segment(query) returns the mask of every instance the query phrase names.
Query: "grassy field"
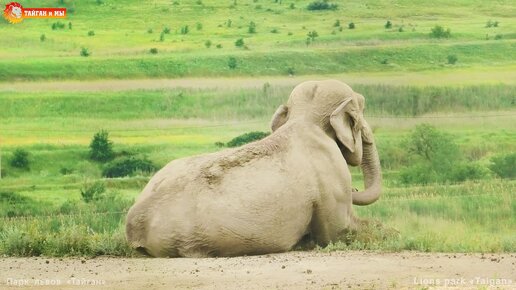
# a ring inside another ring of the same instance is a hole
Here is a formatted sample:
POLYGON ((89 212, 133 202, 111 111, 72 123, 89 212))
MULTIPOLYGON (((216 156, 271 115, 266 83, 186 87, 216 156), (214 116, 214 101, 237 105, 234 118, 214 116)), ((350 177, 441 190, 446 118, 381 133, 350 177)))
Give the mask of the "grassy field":
POLYGON ((5 35, 0 54, 0 80, 139 78, 201 76, 236 76, 325 74, 343 72, 444 70, 457 67, 468 68, 481 66, 492 67, 514 63, 515 53, 516 22, 513 16, 516 10, 510 1, 483 2, 479 1, 441 1, 429 3, 422 1, 336 1, 339 8, 334 11, 309 11, 306 7, 312 1, 267 1, 263 0, 229 1, 154 1, 142 6, 139 1, 24 1, 25 7, 60 6, 69 8, 69 17, 62 22, 63 28, 52 29, 53 19, 43 20, 28 19, 18 26, 0 22, 0 34, 5 35), (434 38, 430 36, 431 29, 437 25, 451 29, 451 36, 446 38, 434 38), (318 36, 307 43, 308 32, 316 31, 318 36), (457 56, 457 62, 451 65, 447 59, 449 55, 457 56), (230 68, 228 64, 230 58, 236 58, 236 67, 230 68), (85 47, 90 55, 84 58, 79 54, 85 47), (241 38, 245 43, 240 47, 235 46, 236 40, 241 38), (393 24, 390 28, 384 27, 388 20, 393 24), (157 48, 157 54, 150 53, 151 48, 157 48), (251 21, 255 27, 254 32, 250 32, 251 21), (349 29, 349 23, 354 23, 355 29, 349 29), (488 21, 494 24, 486 28, 488 21))
MULTIPOLYGON (((321 250, 360 249, 387 251, 409 250, 455 252, 516 252, 516 180, 502 177, 493 169, 495 156, 507 157, 516 152, 516 34, 515 5, 510 1, 367 1, 329 1, 338 4, 338 10, 310 11, 305 8, 311 1, 254 0, 148 1, 145 6, 139 1, 23 1, 24 7, 67 7, 70 11, 63 28, 52 29, 53 20, 27 19, 15 26, 0 20, 0 147, 2 177, 0 181, 0 255, 17 256, 115 255, 120 256, 136 255, 126 245, 123 230, 125 213, 152 174, 140 173, 120 178, 104 178, 101 173, 109 165, 90 160, 88 146, 94 134, 102 129, 108 130, 118 161, 128 156, 145 157, 159 167, 177 158, 221 150, 219 142, 225 143, 237 136, 250 131, 267 131, 270 118, 279 104, 284 103, 297 80, 330 77, 346 81, 366 97, 366 116, 376 137, 384 175, 384 196, 372 206, 355 208, 358 217, 381 221, 383 227, 371 226, 321 250), (412 132, 422 124, 431 124, 459 148, 457 161, 468 171, 461 172, 466 178, 454 181, 403 183, 403 176, 418 157, 407 150, 412 132), (100 200, 85 202, 80 193, 96 182, 104 184, 106 191, 100 200), (29 151, 29 169, 16 168, 10 164, 17 149, 29 151), (186 78, 184 87, 151 82, 160 78, 186 78), (435 38, 429 34, 436 25, 451 29, 451 37, 435 38), (319 35, 307 43, 307 33, 315 31, 319 35), (88 48, 89 57, 80 56, 81 48, 88 48), (243 38, 244 45, 236 48, 235 40, 243 38), (255 23, 255 33, 249 31, 250 21, 255 23), (236 67, 230 67, 230 58, 235 59, 236 67), (145 83, 139 87, 128 82, 145 83), (388 19, 393 27, 384 27, 388 19)), ((354 187, 362 188, 362 172, 352 169, 354 187)))

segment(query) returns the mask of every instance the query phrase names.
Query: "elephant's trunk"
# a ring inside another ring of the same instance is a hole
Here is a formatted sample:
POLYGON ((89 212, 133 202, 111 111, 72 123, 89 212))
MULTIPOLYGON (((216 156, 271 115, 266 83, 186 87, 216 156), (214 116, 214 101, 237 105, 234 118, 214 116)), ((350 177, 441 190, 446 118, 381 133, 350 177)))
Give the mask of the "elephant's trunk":
POLYGON ((368 143, 363 141, 363 154, 361 166, 364 176, 365 191, 353 192, 352 195, 352 200, 354 205, 368 205, 373 203, 380 197, 381 193, 381 184, 382 180, 381 173, 380 162, 377 150, 374 142, 368 143))

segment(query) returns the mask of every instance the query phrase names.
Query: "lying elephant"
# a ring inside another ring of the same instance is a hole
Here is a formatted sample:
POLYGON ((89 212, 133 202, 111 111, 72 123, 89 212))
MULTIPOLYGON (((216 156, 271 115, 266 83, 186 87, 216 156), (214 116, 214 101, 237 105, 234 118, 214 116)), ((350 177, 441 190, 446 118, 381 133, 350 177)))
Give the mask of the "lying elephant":
POLYGON ((154 175, 129 211, 127 218, 126 233, 130 245, 141 252, 157 257, 199 257, 248 255, 289 251, 305 236, 322 246, 337 239, 340 234, 350 229, 357 229, 357 220, 353 214, 352 205, 366 205, 375 202, 381 194, 381 175, 379 159, 370 127, 363 118, 364 97, 340 81, 328 80, 304 82, 293 89, 286 106, 281 105, 274 114, 271 125, 273 133, 262 140, 237 148, 219 152, 174 160, 154 175), (348 165, 361 165, 364 176, 365 189, 362 193, 352 190, 351 177, 348 165))

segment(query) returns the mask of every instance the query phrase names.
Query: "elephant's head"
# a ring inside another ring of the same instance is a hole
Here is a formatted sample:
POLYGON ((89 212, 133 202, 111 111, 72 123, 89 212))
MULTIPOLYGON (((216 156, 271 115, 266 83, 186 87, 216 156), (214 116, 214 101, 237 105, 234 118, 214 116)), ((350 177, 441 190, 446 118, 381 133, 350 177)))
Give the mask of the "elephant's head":
POLYGON ((291 122, 300 121, 311 122, 321 127, 330 138, 334 139, 346 161, 349 165, 356 166, 361 165, 364 174, 365 192, 353 192, 353 203, 359 205, 366 205, 372 203, 378 199, 381 193, 381 175, 380 164, 372 132, 370 127, 363 116, 365 101, 363 96, 353 91, 348 85, 336 80, 318 81, 305 82, 294 88, 286 105, 281 105, 276 111, 272 119, 271 126, 273 132, 280 127, 291 122))

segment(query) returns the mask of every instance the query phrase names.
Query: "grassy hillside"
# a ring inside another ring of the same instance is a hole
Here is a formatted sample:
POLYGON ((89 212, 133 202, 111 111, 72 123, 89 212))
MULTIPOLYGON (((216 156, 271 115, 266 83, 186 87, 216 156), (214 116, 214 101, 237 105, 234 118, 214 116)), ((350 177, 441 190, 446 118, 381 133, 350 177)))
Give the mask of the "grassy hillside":
POLYGON ((138 1, 24 1, 26 7, 63 6, 69 8, 69 18, 60 21, 64 28, 51 29, 56 20, 29 19, 18 25, 0 23, 0 33, 7 36, 0 46, 0 80, 136 78, 199 76, 276 75, 333 73, 365 71, 400 71, 440 70, 454 67, 495 66, 514 62, 516 23, 513 17, 516 9, 509 1, 486 2, 482 1, 438 2, 427 3, 423 1, 334 1, 339 7, 335 10, 310 11, 306 8, 311 1, 267 1, 263 0, 229 1, 153 1, 144 6, 138 1), (429 34, 436 24, 452 30, 449 38, 435 38, 429 34), (318 36, 307 42, 308 34, 315 30, 318 36), (230 57, 235 58, 237 67, 229 68, 230 57), (86 47, 89 57, 80 56, 81 49, 86 47), (449 55, 458 58, 452 65, 448 60, 449 55), (241 48, 234 45, 240 37, 243 41, 241 48), (157 54, 150 53, 151 48, 157 49, 157 54), (391 27, 385 28, 387 21, 391 21, 391 27), (351 21, 355 28, 349 29, 351 21))

